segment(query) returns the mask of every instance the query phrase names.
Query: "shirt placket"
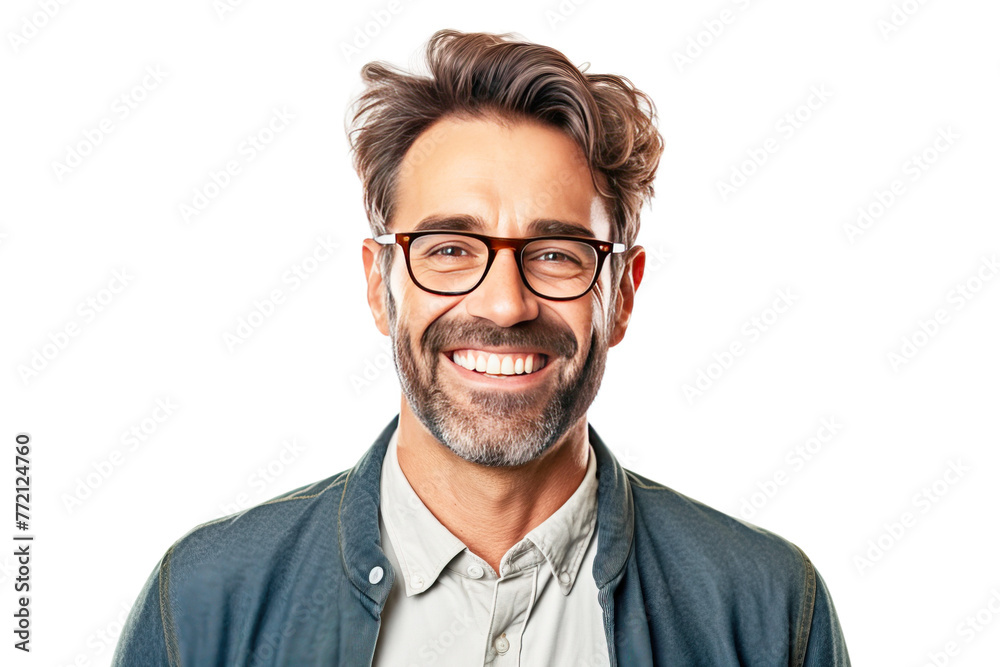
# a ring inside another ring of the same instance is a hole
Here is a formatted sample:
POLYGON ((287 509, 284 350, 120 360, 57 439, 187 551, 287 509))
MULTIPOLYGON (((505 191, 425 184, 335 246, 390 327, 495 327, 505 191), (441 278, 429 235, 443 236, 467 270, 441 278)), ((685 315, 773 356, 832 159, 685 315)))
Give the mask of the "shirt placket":
POLYGON ((540 554, 535 552, 526 554, 520 560, 519 564, 510 563, 501 566, 501 578, 495 582, 494 598, 483 666, 498 667, 511 667, 519 665, 523 632, 536 595, 540 559, 540 554))

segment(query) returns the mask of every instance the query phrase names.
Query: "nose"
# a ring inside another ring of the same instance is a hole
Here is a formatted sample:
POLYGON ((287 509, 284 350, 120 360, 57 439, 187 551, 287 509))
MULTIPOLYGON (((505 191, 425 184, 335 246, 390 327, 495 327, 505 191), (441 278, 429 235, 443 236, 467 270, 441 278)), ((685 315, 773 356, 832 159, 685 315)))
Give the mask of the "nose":
POLYGON ((494 261, 487 274, 479 286, 465 297, 465 306, 470 315, 487 318, 499 326, 508 327, 523 321, 534 319, 538 316, 539 305, 536 296, 530 292, 522 281, 514 254, 514 250, 506 248, 497 251, 494 261))

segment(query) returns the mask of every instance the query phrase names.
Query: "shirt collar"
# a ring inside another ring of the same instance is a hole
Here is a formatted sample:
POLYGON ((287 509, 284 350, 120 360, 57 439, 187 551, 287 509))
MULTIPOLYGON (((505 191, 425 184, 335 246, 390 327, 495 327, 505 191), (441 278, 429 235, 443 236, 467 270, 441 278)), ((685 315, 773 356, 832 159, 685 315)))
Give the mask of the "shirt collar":
MULTIPOLYGON (((334 527, 341 561, 351 583, 362 595, 361 601, 374 618, 380 613, 394 585, 396 574, 383 549, 378 520, 381 495, 380 477, 388 444, 400 420, 397 414, 391 419, 355 466, 330 480, 332 486, 341 488, 340 492, 325 497, 335 503, 329 510, 336 518, 334 527), (374 573, 385 571, 384 579, 374 573)), ((593 569, 594 581, 606 600, 610 599, 624 575, 624 569, 631 556, 635 529, 635 516, 632 483, 645 488, 646 480, 624 469, 593 427, 588 424, 588 438, 597 461, 598 495, 596 551, 593 569)))
MULTIPOLYGON (((466 546, 434 517, 415 493, 399 466, 397 454, 398 428, 390 438, 382 466, 380 508, 383 520, 401 571, 407 598, 429 589, 444 569, 466 546)), ((501 561, 501 569, 534 545, 544 557, 562 593, 568 596, 578 575, 587 549, 596 527, 598 479, 596 455, 588 439, 588 464, 583 480, 567 501, 541 524, 528 533, 520 542, 509 549, 501 561)))
POLYGON ((407 597, 411 597, 428 589, 452 559, 467 547, 436 519, 414 492, 399 465, 397 455, 398 428, 390 439, 382 467, 380 511, 395 554, 399 563, 407 597))
POLYGON ((598 489, 596 456, 588 440, 588 465, 583 479, 576 490, 565 503, 541 524, 528 533, 524 540, 530 540, 544 556, 564 596, 570 593, 584 559, 584 555, 591 540, 596 526, 597 500, 598 489))

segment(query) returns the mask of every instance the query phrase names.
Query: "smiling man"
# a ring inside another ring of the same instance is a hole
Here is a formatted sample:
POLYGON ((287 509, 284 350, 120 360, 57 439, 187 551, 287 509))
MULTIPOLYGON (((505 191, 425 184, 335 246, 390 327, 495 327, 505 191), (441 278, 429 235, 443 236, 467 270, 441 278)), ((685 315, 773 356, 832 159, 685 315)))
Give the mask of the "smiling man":
POLYGON ((355 468, 232 516, 199 526, 175 543, 154 570, 131 615, 114 659, 118 665, 641 665, 842 666, 850 663, 829 592, 807 557, 793 545, 622 468, 588 422, 586 414, 601 384, 608 348, 623 341, 643 273, 646 252, 634 242, 662 149, 651 101, 622 77, 584 73, 551 48, 496 35, 440 31, 427 44, 428 75, 416 75, 374 62, 362 70, 366 86, 354 112, 351 140, 373 236, 362 243, 367 297, 377 328, 391 339, 403 395, 399 411, 355 468))

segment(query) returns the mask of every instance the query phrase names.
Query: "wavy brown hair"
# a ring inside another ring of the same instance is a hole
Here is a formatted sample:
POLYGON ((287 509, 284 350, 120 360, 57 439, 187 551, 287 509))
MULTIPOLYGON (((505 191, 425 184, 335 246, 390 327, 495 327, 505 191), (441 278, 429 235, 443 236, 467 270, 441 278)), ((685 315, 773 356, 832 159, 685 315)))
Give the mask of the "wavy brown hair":
MULTIPOLYGON (((410 73, 383 62, 369 62, 360 71, 366 88, 353 105, 348 131, 356 171, 362 180, 366 212, 374 235, 386 233, 394 212, 395 188, 403 157, 416 139, 436 121, 446 116, 497 118, 501 120, 534 119, 565 131, 579 146, 588 163, 596 190, 608 202, 614 240, 632 246, 638 232, 641 206, 653 196, 653 181, 663 147, 652 100, 623 76, 585 73, 554 48, 515 39, 511 34, 467 33, 442 29, 433 35, 425 48, 429 77, 410 73)), ((388 263, 393 253, 381 253, 388 263)))

